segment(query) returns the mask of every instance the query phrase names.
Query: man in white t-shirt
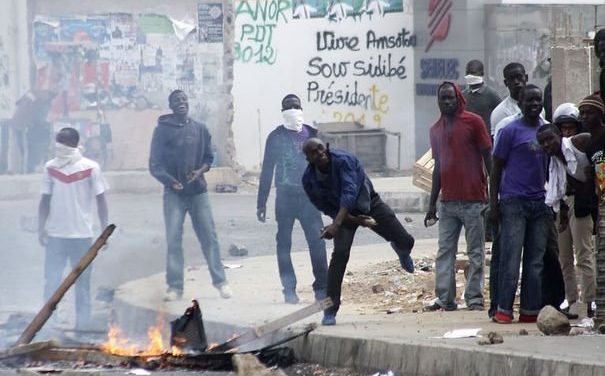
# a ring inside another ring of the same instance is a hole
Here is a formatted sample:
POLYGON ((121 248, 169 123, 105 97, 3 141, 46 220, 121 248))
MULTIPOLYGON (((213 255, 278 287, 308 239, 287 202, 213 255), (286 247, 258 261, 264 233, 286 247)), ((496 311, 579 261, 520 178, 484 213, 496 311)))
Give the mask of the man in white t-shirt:
MULTIPOLYGON (((46 249, 44 273, 45 277, 44 300, 48 300, 62 281, 63 272, 68 262, 71 268, 75 267, 92 244, 93 230, 93 210, 95 198, 101 227, 105 228, 108 223, 108 210, 104 192, 108 188, 97 163, 82 156, 78 148, 79 135, 76 129, 67 127, 60 130, 56 137, 56 157, 47 162, 44 169, 39 210, 39 241, 46 249)), ((76 328, 81 329, 87 326, 91 315, 90 282, 91 268, 90 265, 80 276, 76 282, 75 300, 76 308, 76 328)))

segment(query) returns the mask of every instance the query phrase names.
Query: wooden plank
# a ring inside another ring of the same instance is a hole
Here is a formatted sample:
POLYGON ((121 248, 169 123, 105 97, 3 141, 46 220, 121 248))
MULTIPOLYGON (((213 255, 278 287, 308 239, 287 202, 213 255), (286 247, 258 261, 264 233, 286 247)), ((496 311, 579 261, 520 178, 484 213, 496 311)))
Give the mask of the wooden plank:
POLYGON ((103 232, 65 279, 23 332, 17 341, 15 345, 21 345, 30 343, 37 333, 43 326, 52 314, 56 307, 70 287, 74 284, 77 279, 86 268, 92 262, 113 232, 116 226, 111 223, 103 232))
POLYGON ((27 355, 44 350, 59 346, 53 341, 46 341, 44 342, 40 342, 16 346, 0 353, 0 360, 15 357, 27 355))
POLYGON ((327 298, 321 301, 318 301, 308 306, 268 323, 252 329, 210 350, 210 352, 224 352, 238 347, 246 343, 251 342, 301 320, 311 315, 331 307, 333 304, 331 298, 327 298))

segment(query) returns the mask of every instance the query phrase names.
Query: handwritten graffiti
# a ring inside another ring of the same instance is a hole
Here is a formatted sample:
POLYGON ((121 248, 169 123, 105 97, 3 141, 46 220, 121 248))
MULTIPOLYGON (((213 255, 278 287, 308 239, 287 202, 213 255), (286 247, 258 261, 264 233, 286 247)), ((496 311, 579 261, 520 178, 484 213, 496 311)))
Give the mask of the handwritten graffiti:
POLYGON ((376 56, 371 56, 366 59, 361 59, 354 62, 344 61, 333 63, 324 63, 322 57, 315 57, 310 60, 308 64, 307 74, 314 77, 319 76, 326 78, 339 77, 343 77, 347 76, 350 67, 352 67, 351 71, 353 76, 360 77, 370 77, 375 78, 379 77, 407 79, 406 69, 403 63, 406 57, 402 56, 396 64, 393 58, 392 53, 385 54, 387 55, 379 54, 376 56))
POLYGON ((359 83, 356 79, 352 84, 338 84, 333 79, 327 87, 322 87, 320 83, 316 81, 309 81, 307 84, 307 101, 310 102, 328 106, 342 105, 360 108, 366 110, 384 113, 389 112, 389 97, 380 90, 376 84, 372 84, 369 88, 364 91, 360 91, 359 87, 359 83))
MULTIPOLYGON (((348 112, 334 111, 332 114, 332 119, 336 122, 356 122, 365 125, 367 124, 366 113, 362 112, 348 112)), ((382 126, 382 115, 379 113, 375 113, 371 118, 378 127, 382 126)))
POLYGON ((263 24, 261 25, 247 24, 242 25, 239 39, 235 44, 235 60, 247 63, 251 62, 259 64, 267 64, 271 65, 275 63, 277 55, 276 50, 273 46, 273 32, 276 24, 263 24))
POLYGON ((242 20, 241 26, 237 27, 235 45, 234 44, 235 60, 244 63, 264 64, 271 65, 275 64, 277 57, 277 50, 274 45, 274 32, 280 22, 287 23, 288 21, 287 15, 292 3, 288 0, 258 0, 256 1, 240 1, 236 9, 236 18, 242 20))

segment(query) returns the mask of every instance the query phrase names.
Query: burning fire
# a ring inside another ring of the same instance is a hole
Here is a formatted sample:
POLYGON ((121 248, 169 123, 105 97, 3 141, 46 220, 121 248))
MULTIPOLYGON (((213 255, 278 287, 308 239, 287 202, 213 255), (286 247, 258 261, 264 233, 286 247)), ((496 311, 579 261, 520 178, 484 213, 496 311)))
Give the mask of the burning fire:
MULTIPOLYGON (((150 327, 147 332, 148 340, 148 344, 145 346, 140 346, 132 342, 124 336, 120 328, 116 325, 112 324, 109 329, 108 334, 108 339, 105 343, 101 345, 101 349, 106 352, 111 354, 125 356, 157 356, 169 352, 169 351, 164 349, 164 343, 160 324, 150 327)), ((172 355, 182 355, 182 352, 177 347, 173 346, 170 350, 172 355)))

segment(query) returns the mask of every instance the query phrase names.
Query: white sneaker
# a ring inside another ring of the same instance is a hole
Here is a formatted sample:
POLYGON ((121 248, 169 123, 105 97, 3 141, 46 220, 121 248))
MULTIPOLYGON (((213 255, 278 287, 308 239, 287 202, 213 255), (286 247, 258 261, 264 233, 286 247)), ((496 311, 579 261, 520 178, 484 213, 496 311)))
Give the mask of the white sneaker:
POLYGON ((171 288, 167 288, 166 292, 163 299, 165 301, 173 301, 180 300, 182 297, 182 292, 171 288))
POLYGON ((228 299, 232 297, 233 293, 228 284, 224 284, 216 288, 220 291, 219 292, 221 297, 225 299, 228 299))

